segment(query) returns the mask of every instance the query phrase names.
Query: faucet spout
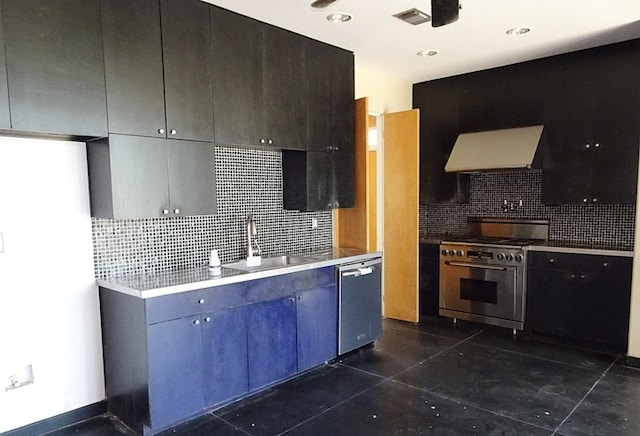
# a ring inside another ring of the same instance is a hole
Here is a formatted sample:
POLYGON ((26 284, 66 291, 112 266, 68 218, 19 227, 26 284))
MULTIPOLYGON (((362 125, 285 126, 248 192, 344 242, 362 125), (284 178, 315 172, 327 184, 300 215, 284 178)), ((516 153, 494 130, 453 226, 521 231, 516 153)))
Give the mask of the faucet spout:
POLYGON ((248 214, 246 222, 247 230, 247 256, 250 257, 256 256, 260 256, 261 250, 257 242, 257 227, 252 214, 248 214))

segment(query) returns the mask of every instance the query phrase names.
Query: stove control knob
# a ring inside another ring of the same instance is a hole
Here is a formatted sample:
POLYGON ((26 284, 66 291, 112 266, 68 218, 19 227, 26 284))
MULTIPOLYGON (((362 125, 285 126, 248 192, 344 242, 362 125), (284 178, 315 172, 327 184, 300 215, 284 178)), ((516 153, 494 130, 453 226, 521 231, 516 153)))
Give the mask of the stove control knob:
POLYGON ((446 256, 448 253, 449 252, 445 249, 444 249, 442 250, 441 251, 441 255, 446 256))
POLYGON ((513 259, 513 255, 511 254, 507 254, 505 257, 507 261, 512 261, 513 259))
POLYGON ((449 250, 448 254, 451 256, 455 256, 455 250, 449 250))
POLYGON ((498 255, 497 253, 497 259, 501 261, 502 260, 506 257, 505 256, 503 253, 499 253, 498 255))
POLYGON ((456 253, 457 256, 460 257, 463 255, 463 251, 461 250, 457 250, 456 253))
POLYGON ((518 253, 515 257, 515 261, 519 263, 523 261, 523 256, 519 254, 518 253))

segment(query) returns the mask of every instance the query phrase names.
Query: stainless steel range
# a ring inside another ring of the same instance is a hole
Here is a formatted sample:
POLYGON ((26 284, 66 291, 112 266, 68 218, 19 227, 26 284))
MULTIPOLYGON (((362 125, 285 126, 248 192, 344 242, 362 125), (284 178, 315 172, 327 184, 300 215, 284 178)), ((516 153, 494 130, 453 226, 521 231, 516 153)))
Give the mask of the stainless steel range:
POLYGON ((549 226, 548 220, 516 220, 496 218, 468 218, 467 223, 469 237, 461 240, 443 241, 440 245, 440 315, 456 319, 461 319, 505 327, 520 330, 524 329, 525 314, 527 245, 544 243, 548 242, 549 226))

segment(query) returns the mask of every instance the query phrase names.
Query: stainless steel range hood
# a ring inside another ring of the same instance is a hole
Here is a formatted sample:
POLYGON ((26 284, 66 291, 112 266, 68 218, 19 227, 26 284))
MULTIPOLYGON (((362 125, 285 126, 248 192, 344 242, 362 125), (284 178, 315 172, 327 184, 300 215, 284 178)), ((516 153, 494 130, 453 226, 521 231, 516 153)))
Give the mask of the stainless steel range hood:
POLYGON ((528 169, 532 168, 538 145, 541 139, 544 125, 535 125, 526 127, 459 134, 445 167, 445 172, 473 172, 499 170, 528 169))

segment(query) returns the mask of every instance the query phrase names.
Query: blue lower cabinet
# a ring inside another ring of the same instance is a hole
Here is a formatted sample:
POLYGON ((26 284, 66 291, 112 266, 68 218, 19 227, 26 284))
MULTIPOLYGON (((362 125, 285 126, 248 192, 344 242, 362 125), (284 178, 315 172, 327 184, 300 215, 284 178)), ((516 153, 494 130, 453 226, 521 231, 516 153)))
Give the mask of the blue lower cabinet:
POLYGON ((204 365, 204 384, 205 407, 210 407, 222 402, 239 397, 248 392, 248 380, 246 307, 236 307, 203 315, 202 332, 203 355, 204 365))
POLYGON ((198 315, 150 325, 147 330, 149 417, 149 427, 158 427, 172 423, 202 410, 204 406, 203 401, 203 360, 201 338, 201 317, 198 315))
POLYGON ((322 288, 298 292, 296 296, 297 324, 297 351, 298 371, 303 371, 319 365, 337 356, 337 297, 335 284, 322 288))
POLYGON ((249 390, 255 390, 295 374, 297 370, 296 346, 296 304, 294 296, 254 304, 247 306, 248 371, 249 377, 249 390))

